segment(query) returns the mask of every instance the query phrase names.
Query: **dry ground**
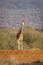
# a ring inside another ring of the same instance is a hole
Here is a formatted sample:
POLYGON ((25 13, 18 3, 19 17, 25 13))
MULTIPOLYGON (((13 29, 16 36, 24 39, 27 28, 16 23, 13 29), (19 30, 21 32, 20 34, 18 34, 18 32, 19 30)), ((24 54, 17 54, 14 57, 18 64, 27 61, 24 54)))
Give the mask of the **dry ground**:
POLYGON ((24 51, 20 50, 21 51, 17 50, 0 50, 0 59, 8 59, 12 61, 15 61, 17 63, 30 63, 35 61, 39 61, 37 60, 41 61, 39 60, 43 61, 43 50, 39 50, 35 49, 37 50, 22 50, 24 51))

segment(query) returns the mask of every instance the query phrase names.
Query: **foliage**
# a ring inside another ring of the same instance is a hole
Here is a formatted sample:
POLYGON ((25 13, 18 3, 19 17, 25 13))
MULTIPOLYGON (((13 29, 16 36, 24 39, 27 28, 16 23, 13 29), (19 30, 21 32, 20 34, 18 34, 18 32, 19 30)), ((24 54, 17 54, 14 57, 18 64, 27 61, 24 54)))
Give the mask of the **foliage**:
MULTIPOLYGON (((24 49, 34 48, 38 48, 43 49, 43 32, 36 31, 36 30, 31 27, 26 27, 24 31, 24 38, 23 43, 24 49), (25 45, 25 43, 26 43, 26 44, 25 45)), ((15 30, 9 30, 8 28, 8 30, 5 28, 0 28, 0 49, 4 49, 8 50, 13 49, 11 50, 17 49, 17 41, 16 37, 17 31, 15 33, 15 30)))
POLYGON ((13 33, 9 33, 12 31, 7 32, 9 31, 6 32, 6 29, 2 29, 1 27, 0 32, 0 49, 16 49, 17 45, 16 40, 15 33, 11 32, 13 33))
POLYGON ((29 46, 31 47, 32 45, 32 48, 38 48, 43 49, 43 33, 35 30, 36 29, 34 29, 30 27, 29 27, 27 28, 26 29, 26 30, 24 34, 24 40, 28 45, 29 46))

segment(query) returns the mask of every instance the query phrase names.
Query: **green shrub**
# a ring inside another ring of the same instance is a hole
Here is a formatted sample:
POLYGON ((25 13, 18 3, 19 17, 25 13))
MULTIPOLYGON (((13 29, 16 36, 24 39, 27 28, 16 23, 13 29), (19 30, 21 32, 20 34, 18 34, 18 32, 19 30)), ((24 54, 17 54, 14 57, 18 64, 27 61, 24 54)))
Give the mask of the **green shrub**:
POLYGON ((28 27, 30 28, 26 28, 26 30, 24 34, 24 40, 28 45, 28 46, 32 44, 33 48, 38 48, 43 49, 43 33, 41 33, 32 28, 28 27))
MULTIPOLYGON (((24 31, 24 36, 23 43, 24 49, 27 48, 27 49, 33 47, 31 48, 38 48, 43 49, 43 32, 41 32, 41 33, 37 31, 31 27, 26 27, 24 31), (26 46, 25 44, 26 42, 26 46), (32 46, 31 45, 32 43, 32 46)), ((15 32, 15 30, 11 31, 7 30, 7 32, 5 28, 3 29, 4 28, 0 28, 0 49, 8 49, 9 50, 10 49, 15 50, 13 49, 17 49, 17 42, 16 35, 18 31, 15 32)))

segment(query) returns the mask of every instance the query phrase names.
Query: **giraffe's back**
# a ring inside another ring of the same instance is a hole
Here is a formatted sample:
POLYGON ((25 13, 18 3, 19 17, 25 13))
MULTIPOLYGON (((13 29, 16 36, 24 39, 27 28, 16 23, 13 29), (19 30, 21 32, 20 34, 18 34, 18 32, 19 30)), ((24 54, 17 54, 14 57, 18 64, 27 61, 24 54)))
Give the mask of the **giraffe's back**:
POLYGON ((17 39, 22 40, 23 40, 23 32, 22 34, 21 29, 16 36, 17 39))
POLYGON ((21 33, 21 29, 17 34, 16 37, 18 40, 19 38, 21 33))

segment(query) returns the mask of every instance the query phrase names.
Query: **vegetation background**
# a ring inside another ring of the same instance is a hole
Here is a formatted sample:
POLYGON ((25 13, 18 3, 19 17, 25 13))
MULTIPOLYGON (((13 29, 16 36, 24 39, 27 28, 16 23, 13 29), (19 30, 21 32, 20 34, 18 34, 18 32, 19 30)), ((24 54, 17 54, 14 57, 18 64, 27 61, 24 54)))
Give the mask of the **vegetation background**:
MULTIPOLYGON (((37 49, 35 48, 39 49, 43 49, 43 32, 42 31, 38 31, 31 27, 26 27, 24 30, 24 37, 23 44, 24 50, 33 49, 37 49)), ((3 49, 8 50, 13 50, 17 49, 17 42, 16 35, 19 30, 15 30, 12 28, 8 27, 4 28, 0 27, 0 51, 1 49, 5 50, 3 49)))

